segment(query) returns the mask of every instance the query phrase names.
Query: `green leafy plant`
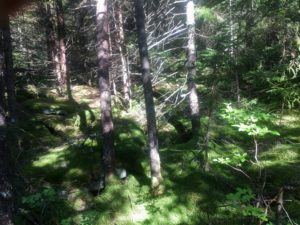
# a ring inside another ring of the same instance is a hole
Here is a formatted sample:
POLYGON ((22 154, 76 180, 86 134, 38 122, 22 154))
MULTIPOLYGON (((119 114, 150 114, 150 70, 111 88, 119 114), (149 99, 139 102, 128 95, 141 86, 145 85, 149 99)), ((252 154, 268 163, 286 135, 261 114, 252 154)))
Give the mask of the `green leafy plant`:
POLYGON ((51 188, 44 188, 34 193, 27 195, 22 198, 22 206, 20 209, 22 215, 35 221, 39 224, 43 225, 54 224, 55 219, 59 219, 65 215, 62 215, 68 212, 67 208, 66 210, 61 210, 62 207, 65 207, 63 199, 59 195, 55 189, 51 188))
POLYGON ((229 209, 235 213, 241 213, 243 217, 244 216, 251 216, 257 218, 262 221, 268 221, 268 219, 264 212, 263 208, 258 208, 252 205, 251 204, 251 200, 252 202, 255 197, 255 196, 251 189, 247 188, 237 188, 236 192, 235 193, 231 193, 226 196, 226 199, 229 205, 229 209))
POLYGON ((243 107, 238 108, 234 107, 232 103, 225 103, 225 108, 222 109, 221 117, 225 119, 234 127, 238 128, 238 131, 245 133, 252 138, 255 148, 255 153, 254 158, 258 164, 258 154, 259 150, 258 143, 258 139, 266 136, 267 134, 280 136, 279 132, 269 129, 265 122, 271 122, 272 116, 267 113, 263 111, 256 106, 257 104, 256 100, 253 100, 249 102, 244 102, 243 107))
POLYGON ((50 188, 47 188, 39 192, 26 196, 22 198, 22 203, 32 209, 42 207, 45 205, 58 200, 58 196, 54 189, 50 188))
POLYGON ((216 23, 219 22, 220 18, 218 18, 216 14, 209 8, 205 7, 200 7, 202 8, 196 8, 196 17, 197 19, 201 19, 206 22, 212 23, 216 23))
POLYGON ((233 157, 220 157, 213 160, 213 161, 218 162, 218 163, 227 165, 238 166, 238 167, 242 166, 242 163, 246 161, 247 155, 247 153, 234 152, 232 156, 233 157))
POLYGON ((229 157, 220 157, 213 159, 213 161, 224 165, 228 166, 234 170, 239 172, 241 173, 248 178, 250 178, 248 174, 240 168, 242 165, 246 160, 248 155, 246 154, 248 153, 241 153, 237 151, 236 151, 229 157))
POLYGON ((61 221, 61 225, 72 225, 73 223, 73 222, 72 218, 66 218, 68 219, 64 219, 61 221))
POLYGON ((268 83, 269 81, 271 88, 266 92, 271 94, 275 97, 280 98, 282 101, 282 107, 286 106, 290 109, 300 104, 300 87, 299 83, 294 80, 296 78, 290 78, 284 75, 283 76, 270 79, 269 78, 268 83))

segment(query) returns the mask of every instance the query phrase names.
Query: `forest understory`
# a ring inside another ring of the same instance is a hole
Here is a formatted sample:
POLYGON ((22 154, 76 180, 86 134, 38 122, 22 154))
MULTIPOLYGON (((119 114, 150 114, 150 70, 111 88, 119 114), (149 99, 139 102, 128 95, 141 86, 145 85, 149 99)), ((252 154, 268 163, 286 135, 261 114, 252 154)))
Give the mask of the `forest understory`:
POLYGON ((0 0, 0 225, 132 225, 300 225, 300 0, 52 0, 0 0))
MULTIPOLYGON (((171 124, 164 119, 158 121, 159 138, 161 149, 162 172, 164 179, 164 194, 155 197, 151 194, 150 183, 150 176, 146 146, 143 108, 134 102, 132 109, 127 111, 122 110, 122 105, 114 104, 117 170, 126 170, 126 177, 120 178, 117 173, 111 184, 98 190, 98 183, 101 179, 101 142, 99 138, 99 100, 96 89, 86 86, 73 86, 73 102, 57 96, 55 90, 39 89, 31 85, 20 91, 18 103, 20 110, 20 128, 12 128, 13 138, 18 140, 18 148, 13 162, 17 165, 17 221, 22 224, 143 224, 256 224, 258 219, 275 221, 278 204, 278 197, 282 191, 284 208, 280 213, 285 225, 291 220, 294 224, 300 223, 300 203, 299 194, 300 180, 299 167, 300 135, 299 112, 292 110, 286 110, 275 117, 271 124, 281 133, 279 137, 269 137, 260 142, 259 165, 253 161, 253 146, 248 136, 243 135, 231 126, 225 123, 211 126, 208 148, 208 157, 209 169, 203 170, 203 145, 195 145, 193 140, 186 142, 171 124), (259 209, 252 205, 256 201, 263 205, 259 209), (256 195, 252 190, 259 190, 260 196, 256 195), (248 153, 244 160, 239 156, 248 153), (264 216, 264 210, 268 210, 268 216, 264 216), (232 159, 231 163, 225 159, 232 159)), ((202 118, 202 131, 206 132, 208 118, 202 118)))

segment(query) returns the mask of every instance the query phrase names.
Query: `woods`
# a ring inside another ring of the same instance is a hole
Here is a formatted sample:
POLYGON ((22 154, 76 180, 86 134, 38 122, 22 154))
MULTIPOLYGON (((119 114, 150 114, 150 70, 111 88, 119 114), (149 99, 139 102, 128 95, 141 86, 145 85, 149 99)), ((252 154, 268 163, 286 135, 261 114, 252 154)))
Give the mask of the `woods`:
MULTIPOLYGON (((0 200, 0 223, 3 224, 8 224, 8 225, 12 224, 12 213, 11 206, 12 196, 11 177, 9 172, 10 168, 10 163, 9 152, 7 147, 6 126, 5 112, 4 89, 4 78, 6 75, 6 84, 9 85, 7 76, 9 71, 11 73, 10 67, 7 73, 7 66, 11 66, 11 52, 5 47, 4 40, 8 40, 8 30, 7 23, 1 23, 0 26, 0 88, 1 86, 0 93, 0 153, 0 177, 1 175, 0 184, 0 189, 1 193, 0 200), (8 53, 8 59, 6 54, 8 53)), ((9 42, 9 47, 12 44, 9 42)), ((7 90, 10 91, 8 87, 7 86, 7 90)), ((8 106, 10 102, 9 101, 8 106)))
POLYGON ((76 0, 8 1, 2 0, 0 7, 0 224, 30 225, 137 224, 227 224, 296 225, 300 223, 300 147, 300 88, 299 84, 300 62, 300 2, 295 0, 235 0, 204 1, 194 0, 177 1, 117 0, 76 0))

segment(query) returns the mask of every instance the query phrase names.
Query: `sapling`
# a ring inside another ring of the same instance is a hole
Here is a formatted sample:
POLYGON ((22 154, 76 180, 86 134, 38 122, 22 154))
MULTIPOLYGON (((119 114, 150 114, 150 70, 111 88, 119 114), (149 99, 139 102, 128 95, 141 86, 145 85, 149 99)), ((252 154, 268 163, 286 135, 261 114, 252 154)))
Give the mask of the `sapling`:
MULTIPOLYGON (((259 161, 258 157, 259 149, 258 139, 264 137, 268 134, 280 136, 279 132, 270 129, 263 123, 271 120, 271 115, 259 109, 244 107, 237 108, 233 107, 231 103, 225 103, 225 107, 221 116, 229 122, 233 127, 237 127, 239 131, 245 133, 252 138, 254 145, 255 149, 254 158, 257 164, 259 161)), ((252 106, 256 104, 255 100, 248 105, 252 106)))
POLYGON ((228 205, 227 207, 235 214, 240 214, 244 216, 251 216, 260 220, 261 221, 267 222, 268 221, 268 217, 267 216, 262 208, 258 208, 252 205, 251 202, 255 199, 255 195, 250 188, 237 188, 236 192, 228 194, 226 198, 228 205))

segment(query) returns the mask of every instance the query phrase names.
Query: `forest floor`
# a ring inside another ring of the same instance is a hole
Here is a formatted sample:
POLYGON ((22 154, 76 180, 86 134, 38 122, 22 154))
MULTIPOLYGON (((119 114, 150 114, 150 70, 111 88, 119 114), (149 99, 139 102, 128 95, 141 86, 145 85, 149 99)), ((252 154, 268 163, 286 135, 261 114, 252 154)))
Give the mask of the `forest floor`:
MULTIPOLYGON (((142 107, 137 105, 127 112, 120 110, 114 110, 117 168, 126 169, 128 176, 123 181, 117 178, 98 195, 91 193, 92 187, 101 177, 101 161, 100 116, 97 90, 86 86, 73 87, 74 101, 69 101, 56 95, 54 91, 42 90, 30 86, 19 92, 20 126, 13 135, 18 141, 15 157, 17 168, 17 211, 16 224, 61 225, 157 224, 169 225, 174 224, 258 224, 250 215, 262 218, 261 211, 247 213, 253 197, 251 192, 245 194, 247 200, 239 199, 234 203, 229 194, 250 189, 261 193, 266 202, 277 196, 279 190, 284 189, 284 209, 281 216, 286 225, 290 219, 295 225, 300 222, 300 112, 286 112, 274 124, 282 136, 265 140, 260 143, 260 166, 252 163, 250 153, 242 167, 218 163, 218 157, 233 157, 238 152, 247 152, 253 148, 249 138, 226 126, 216 126, 212 135, 213 142, 209 147, 209 156, 210 168, 208 172, 202 171, 200 154, 193 141, 182 143, 176 142, 176 130, 169 124, 160 128, 161 156, 165 190, 161 196, 153 197, 149 188, 150 184, 145 127, 142 114, 142 107), (259 170, 264 174, 259 176, 259 170)), ((270 205, 271 215, 275 214, 276 201, 270 205)))

